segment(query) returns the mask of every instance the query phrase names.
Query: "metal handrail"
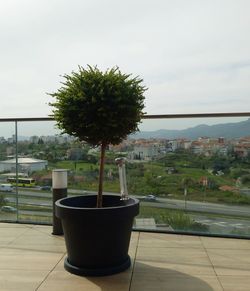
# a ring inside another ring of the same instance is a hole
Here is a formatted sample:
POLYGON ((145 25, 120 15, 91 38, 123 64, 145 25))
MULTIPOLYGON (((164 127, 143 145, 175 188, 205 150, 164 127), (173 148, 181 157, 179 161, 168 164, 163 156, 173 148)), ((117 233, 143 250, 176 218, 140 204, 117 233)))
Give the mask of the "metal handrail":
POLYGON ((143 119, 170 119, 177 118, 175 119, 182 118, 194 118, 213 117, 239 117, 250 116, 250 112, 231 112, 229 113, 203 113, 185 114, 171 114, 153 115, 147 115, 143 116, 143 119))
POLYGON ((0 118, 0 122, 17 122, 34 121, 52 121, 55 119, 52 117, 33 117, 29 118, 0 118))
MULTIPOLYGON (((250 112, 226 112, 224 113, 202 113, 172 114, 163 114, 149 115, 145 115, 144 114, 143 119, 172 119, 177 118, 175 119, 182 118, 200 118, 209 117, 207 118, 214 117, 245 117, 250 116, 250 112)), ((55 117, 49 116, 51 117, 37 117, 17 118, 0 118, 0 122, 14 122, 19 121, 17 122, 34 121, 53 121, 55 117)))

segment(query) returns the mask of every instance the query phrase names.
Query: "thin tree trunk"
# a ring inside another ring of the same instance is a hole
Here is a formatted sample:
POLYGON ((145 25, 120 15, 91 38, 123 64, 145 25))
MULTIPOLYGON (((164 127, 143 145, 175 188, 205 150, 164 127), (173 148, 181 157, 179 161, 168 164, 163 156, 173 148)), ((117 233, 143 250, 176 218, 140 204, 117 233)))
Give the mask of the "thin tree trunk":
POLYGON ((104 160, 105 156, 106 144, 102 144, 101 147, 101 155, 100 160, 99 177, 99 184, 97 200, 97 208, 101 208, 102 206, 102 197, 103 189, 104 167, 104 160))

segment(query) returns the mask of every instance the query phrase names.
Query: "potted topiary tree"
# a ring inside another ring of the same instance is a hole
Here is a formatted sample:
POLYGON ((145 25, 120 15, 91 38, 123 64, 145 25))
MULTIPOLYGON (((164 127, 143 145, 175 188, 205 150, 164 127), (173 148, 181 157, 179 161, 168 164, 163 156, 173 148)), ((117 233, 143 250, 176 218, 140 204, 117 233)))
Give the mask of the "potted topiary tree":
POLYGON ((123 73, 116 67, 103 72, 96 67, 89 66, 85 69, 80 66, 78 71, 64 77, 63 85, 57 92, 50 94, 57 100, 50 104, 53 108, 54 117, 58 126, 63 132, 79 138, 79 140, 87 142, 93 146, 100 146, 100 153, 99 186, 97 195, 81 196, 64 198, 56 202, 56 215, 61 219, 63 228, 68 256, 64 263, 65 269, 72 273, 80 275, 92 275, 96 276, 113 274, 127 269, 130 265, 130 258, 128 254, 128 250, 133 221, 134 217, 139 213, 139 200, 133 199, 121 200, 119 196, 113 195, 103 195, 103 179, 105 155, 105 150, 109 144, 118 144, 130 134, 138 130, 138 125, 143 114, 144 102, 144 93, 146 89, 142 84, 142 79, 123 73))

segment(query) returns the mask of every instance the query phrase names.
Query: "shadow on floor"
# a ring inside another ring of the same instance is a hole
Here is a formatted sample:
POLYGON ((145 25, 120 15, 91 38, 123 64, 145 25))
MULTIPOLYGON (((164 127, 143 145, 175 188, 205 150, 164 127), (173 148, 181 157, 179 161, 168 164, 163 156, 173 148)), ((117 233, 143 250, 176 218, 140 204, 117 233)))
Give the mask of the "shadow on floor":
MULTIPOLYGON (((211 291, 216 290, 205 281, 197 277, 173 270, 169 269, 155 267, 141 263, 137 262, 136 265, 136 269, 132 271, 131 269, 121 273, 115 275, 103 277, 86 277, 89 281, 97 286, 103 291, 111 291, 115 290, 124 291, 169 291, 211 291)), ((202 277, 208 277, 206 278, 212 282, 209 282, 215 286, 218 282, 215 276, 204 276, 202 277)), ((218 289, 221 287, 217 285, 218 289)))

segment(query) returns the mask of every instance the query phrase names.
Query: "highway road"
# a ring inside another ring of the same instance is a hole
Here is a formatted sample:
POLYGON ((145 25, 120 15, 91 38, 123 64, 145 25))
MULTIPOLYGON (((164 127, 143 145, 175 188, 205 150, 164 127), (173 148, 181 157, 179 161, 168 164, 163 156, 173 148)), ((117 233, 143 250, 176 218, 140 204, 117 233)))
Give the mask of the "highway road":
MULTIPOLYGON (((187 201, 186 206, 184 200, 180 200, 167 198, 157 198, 157 200, 153 202, 143 201, 141 196, 132 196, 141 200, 141 206, 149 206, 168 209, 172 209, 185 210, 193 213, 188 213, 192 219, 202 224, 209 226, 209 231, 212 233, 228 234, 234 231, 248 234, 250 231, 249 221, 250 217, 250 206, 231 205, 192 201, 187 201), (223 215, 228 215, 228 217, 224 217, 223 215), (212 216, 208 214, 216 214, 212 216)), ((29 189, 19 189, 18 202, 20 205, 31 206, 29 210, 19 210, 19 215, 31 215, 43 217, 47 221, 47 217, 52 217, 52 192, 40 191, 29 189), (34 211, 32 206, 38 206, 34 211)), ((69 189, 68 191, 69 195, 81 194, 88 195, 97 193, 93 191, 88 191, 69 189)), ((11 203, 15 203, 16 201, 15 192, 11 193, 4 193, 11 203)), ((0 212, 0 216, 6 215, 10 218, 17 213, 8 213, 0 212)), ((104 194, 114 194, 116 193, 104 192, 104 194)))
POLYGON ((188 201, 187 200, 186 207, 185 209, 185 202, 184 200, 180 200, 163 198, 156 199, 161 206, 162 207, 174 209, 181 209, 189 211, 202 212, 218 214, 223 214, 233 216, 243 216, 250 217, 250 206, 231 205, 223 204, 219 204, 206 202, 188 201))
MULTIPOLYGON (((141 204, 160 208, 175 209, 205 213, 222 214, 226 215, 235 216, 250 217, 250 206, 232 205, 212 203, 207 202, 187 201, 186 206, 184 200, 180 200, 167 198, 157 198, 156 202, 147 202, 141 200, 141 204)), ((19 192, 18 202, 21 204, 32 205, 37 205, 52 208, 52 193, 43 191, 32 191, 31 189, 25 190, 21 189, 19 192)), ((91 194, 96 194, 96 191, 87 191, 81 190, 69 189, 68 192, 70 197, 73 194, 82 194, 86 195, 91 194)), ((5 193, 5 196, 8 197, 9 201, 15 203, 16 200, 15 193, 5 193)), ((119 195, 118 193, 104 192, 104 194, 115 194, 119 195)), ((143 197, 141 196, 130 196, 140 199, 143 197)))

